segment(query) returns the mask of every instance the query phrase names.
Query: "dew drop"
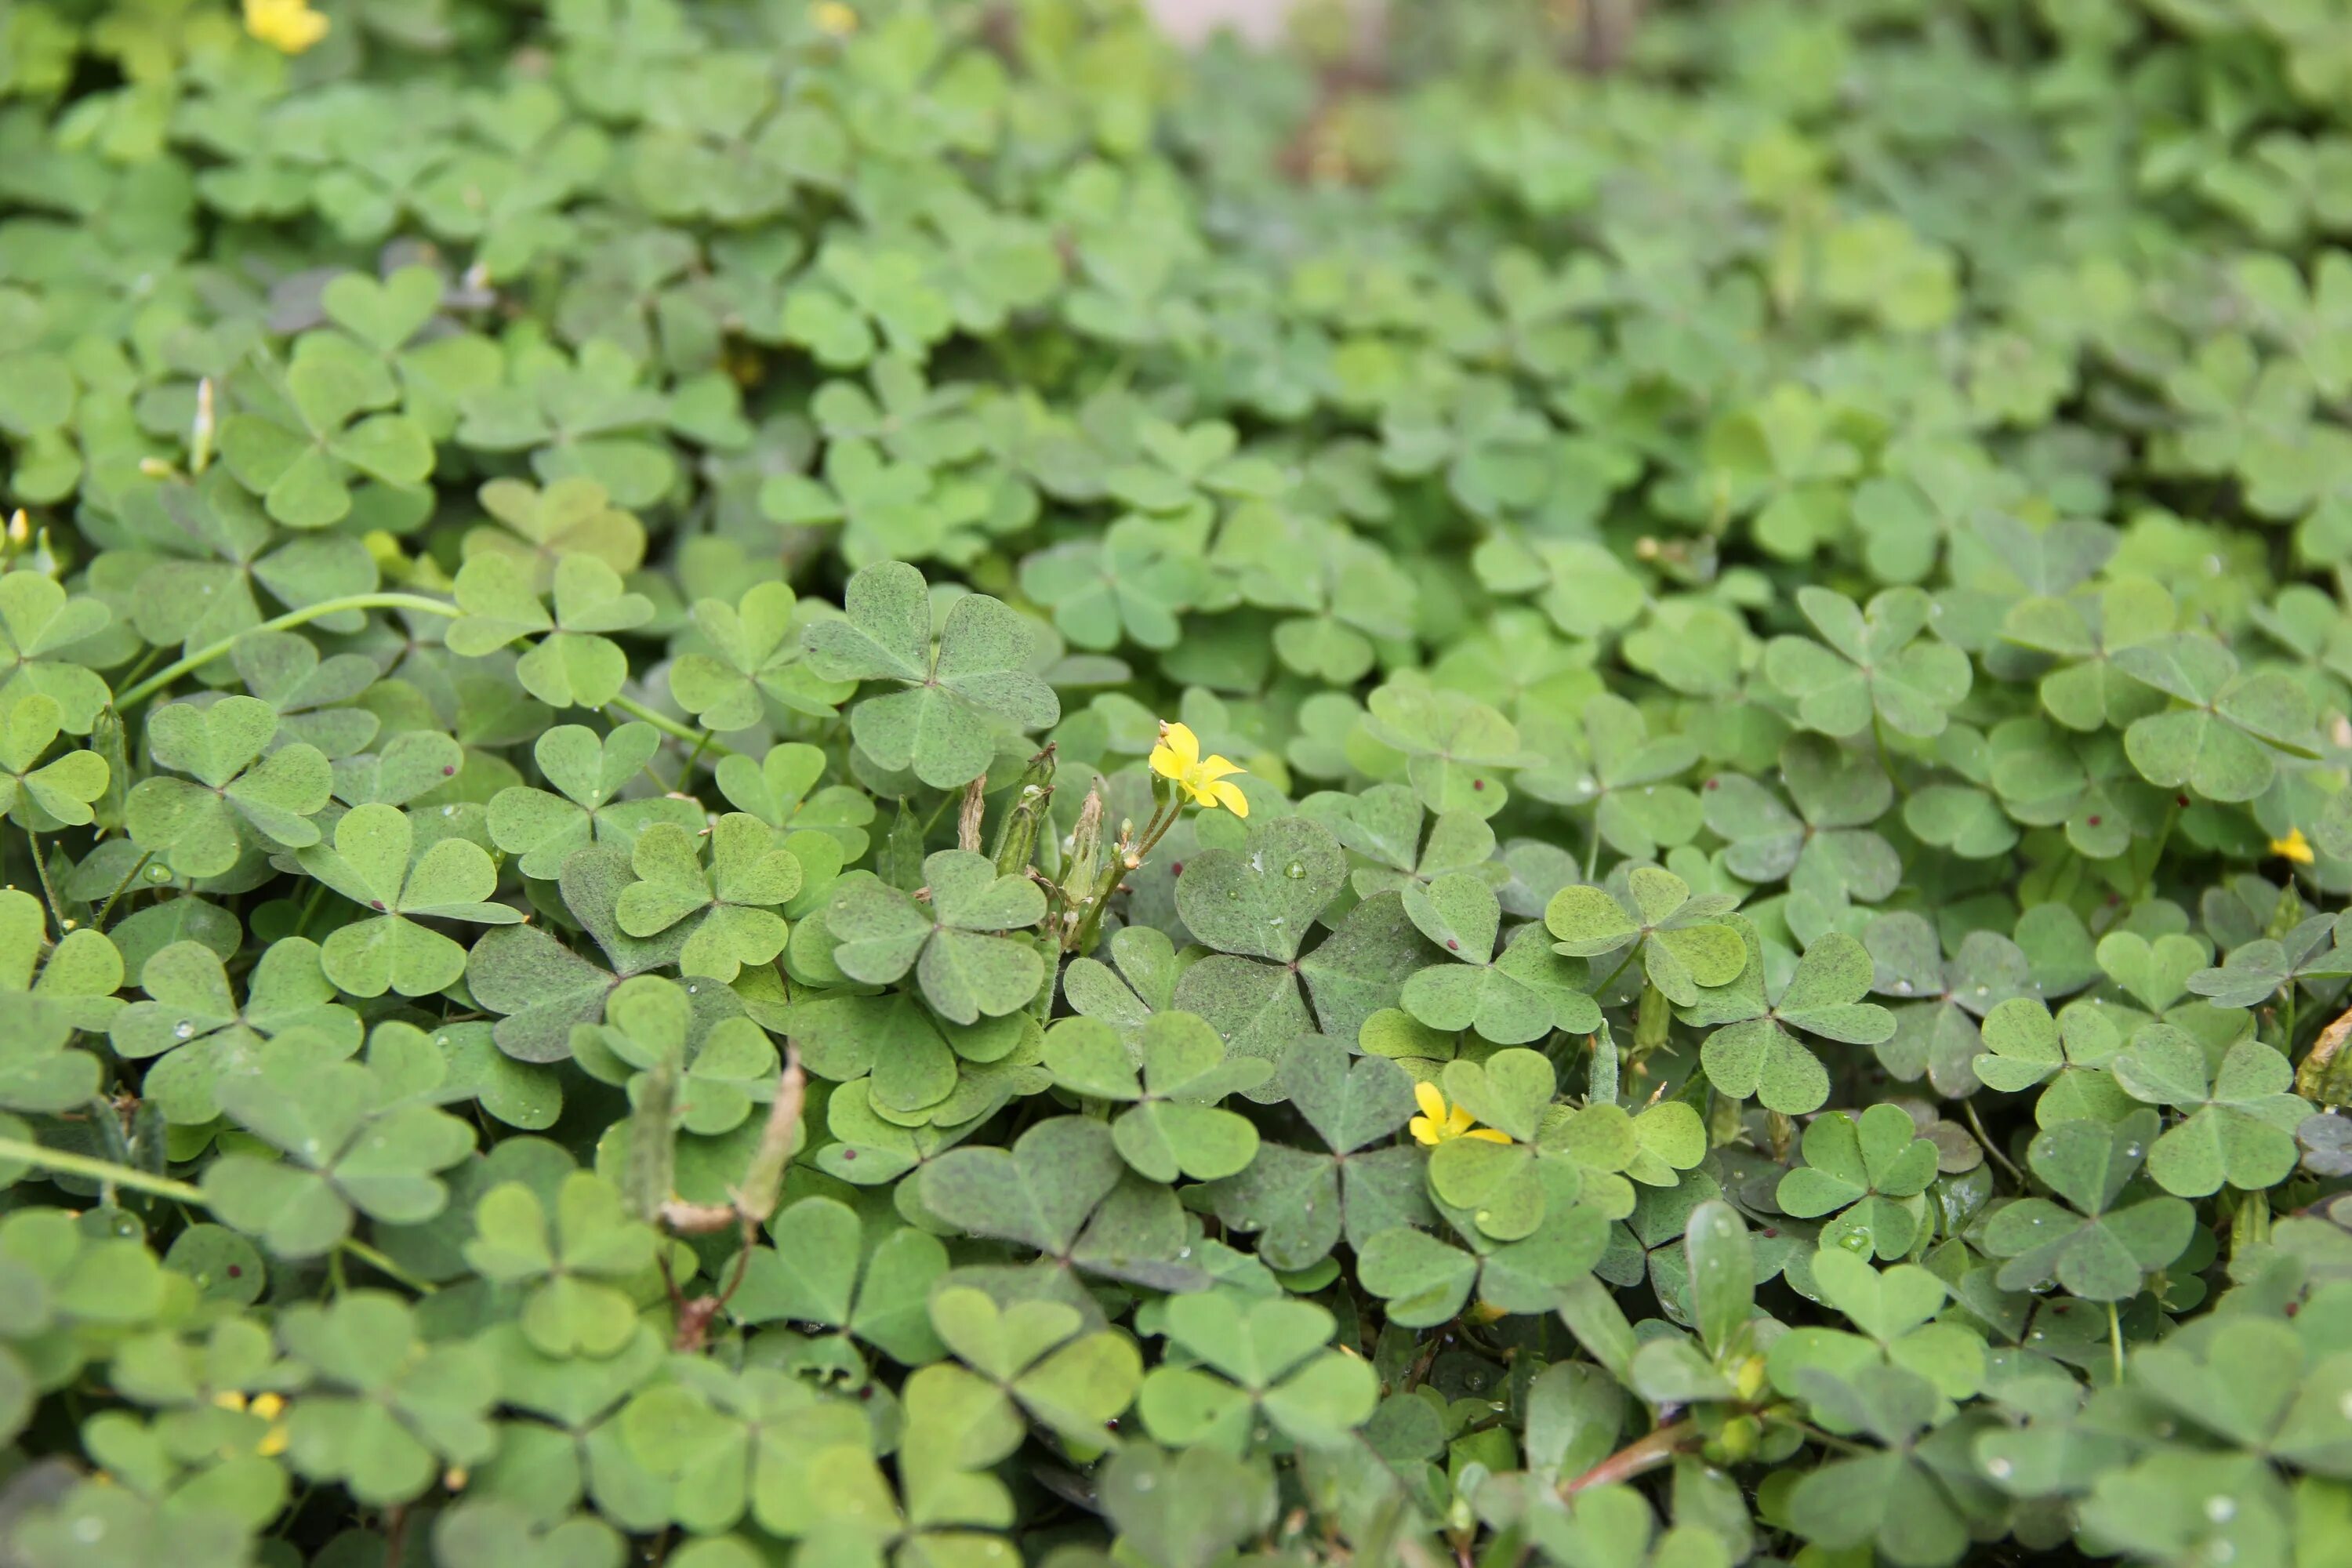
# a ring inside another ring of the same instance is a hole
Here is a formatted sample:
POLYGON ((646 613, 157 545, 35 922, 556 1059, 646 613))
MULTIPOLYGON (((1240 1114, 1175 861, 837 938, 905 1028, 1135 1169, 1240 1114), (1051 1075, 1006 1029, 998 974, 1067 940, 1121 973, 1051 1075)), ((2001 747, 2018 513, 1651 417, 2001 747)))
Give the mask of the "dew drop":
POLYGON ((193 1037, 195 1032, 194 1024, 187 1020, 182 1020, 175 1026, 173 1032, 175 1038, 182 1040, 186 1040, 193 1037))
POLYGON ((1290 879, 1303 879, 1307 873, 1302 863, 1294 860, 1286 866, 1285 876, 1290 879))
POLYGON ((1987 1462, 1986 1468, 1989 1474, 1997 1479, 2006 1479, 2013 1473, 2013 1467, 2011 1461, 2000 1458, 1994 1458, 1987 1462))
POLYGON ((2216 1523, 2224 1523, 2234 1518, 2237 1509, 2234 1500, 2219 1494, 2207 1498, 2204 1504, 2204 1513, 2209 1520, 2216 1523))

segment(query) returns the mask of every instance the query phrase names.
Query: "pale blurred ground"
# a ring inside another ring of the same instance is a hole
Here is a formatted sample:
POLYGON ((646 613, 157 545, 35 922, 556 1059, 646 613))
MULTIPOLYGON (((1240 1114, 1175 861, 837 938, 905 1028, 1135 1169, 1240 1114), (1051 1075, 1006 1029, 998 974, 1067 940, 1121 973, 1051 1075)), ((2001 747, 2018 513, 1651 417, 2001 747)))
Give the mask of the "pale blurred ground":
POLYGON ((1171 36, 1187 44, 1201 41, 1221 27, 1230 27, 1244 37, 1259 42, 1270 42, 1280 37, 1283 16, 1289 7, 1286 0, 1147 0, 1147 6, 1171 36))

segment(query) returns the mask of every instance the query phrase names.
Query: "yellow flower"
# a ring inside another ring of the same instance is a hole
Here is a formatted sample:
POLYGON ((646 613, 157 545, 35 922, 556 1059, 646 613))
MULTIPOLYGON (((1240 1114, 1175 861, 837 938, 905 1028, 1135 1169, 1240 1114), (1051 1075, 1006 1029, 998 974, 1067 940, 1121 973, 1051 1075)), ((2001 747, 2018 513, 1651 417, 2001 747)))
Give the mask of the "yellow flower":
POLYGON ((255 1450, 260 1458, 273 1458, 285 1453, 289 1445, 288 1428, 281 1416, 286 1405, 283 1397, 272 1392, 254 1396, 247 1407, 247 1413, 259 1417, 269 1425, 255 1450))
POLYGON ((859 17, 854 8, 839 0, 821 0, 810 7, 810 14, 814 26, 821 31, 834 37, 843 37, 854 33, 859 26, 859 17))
POLYGON ((2315 858, 2314 850, 2302 830, 2295 826, 2285 837, 2273 839, 2269 846, 2270 853, 2298 865, 2311 865, 2315 858))
POLYGON ((1244 819, 1248 814, 1248 801, 1237 785, 1224 781, 1227 775, 1242 773, 1244 770, 1222 755, 1202 756, 1199 739, 1185 724, 1161 722, 1160 742, 1150 754, 1150 765, 1155 773, 1171 780, 1203 808, 1222 807, 1244 819))
POLYGON ((1415 1084, 1414 1097, 1423 1114, 1411 1119, 1408 1129, 1418 1142, 1432 1146, 1463 1136, 1503 1144, 1513 1142, 1507 1134, 1491 1128, 1473 1128, 1473 1114, 1458 1106, 1449 1109, 1442 1093, 1433 1085, 1424 1081, 1415 1084))
POLYGON ((330 29, 329 19, 310 9, 309 0, 242 0, 245 26, 250 36, 289 55, 302 54, 320 41, 330 29))

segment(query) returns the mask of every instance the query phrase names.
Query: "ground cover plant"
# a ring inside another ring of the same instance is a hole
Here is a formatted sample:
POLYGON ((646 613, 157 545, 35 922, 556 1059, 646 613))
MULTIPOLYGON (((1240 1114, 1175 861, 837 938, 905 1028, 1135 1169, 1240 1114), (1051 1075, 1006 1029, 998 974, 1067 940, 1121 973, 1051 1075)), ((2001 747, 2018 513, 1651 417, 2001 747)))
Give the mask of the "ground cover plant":
POLYGON ((1179 55, 1116 0, 18 0, 0 6, 0 1562, 26 1568, 1383 1564, 1864 1568, 2112 1560, 2176 1568, 2312 1568, 2352 1560, 2352 795, 2350 19, 2333 0, 1758 0, 1742 5, 1399 4, 1380 26, 1311 11, 1286 53, 1179 55))

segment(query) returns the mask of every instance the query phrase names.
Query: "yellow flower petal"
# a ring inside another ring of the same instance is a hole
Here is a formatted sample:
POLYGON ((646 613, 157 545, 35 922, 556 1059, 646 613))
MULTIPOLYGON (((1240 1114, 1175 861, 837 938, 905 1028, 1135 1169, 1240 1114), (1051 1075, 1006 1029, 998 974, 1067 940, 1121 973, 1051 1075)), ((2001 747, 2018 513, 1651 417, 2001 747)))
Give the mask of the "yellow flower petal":
POLYGON ((1493 1128, 1479 1128, 1462 1134, 1466 1137, 1498 1143, 1508 1144, 1513 1142, 1509 1135, 1493 1128))
POLYGON ((247 1398, 241 1392, 231 1390, 215 1394, 212 1403, 217 1407, 226 1411, 242 1412, 247 1409, 247 1398))
POLYGON ((1199 776, 1205 780, 1213 780, 1244 772, 1239 765, 1220 754, 1213 754, 1201 761, 1196 771, 1199 776))
POLYGON ((1249 810, 1246 797, 1238 786, 1229 783, 1220 782, 1213 785, 1210 792, 1214 804, 1221 805, 1237 817, 1246 818, 1249 810))
POLYGON ((2273 839, 2269 846, 2270 853, 2299 865, 2310 865, 2316 859, 2314 850, 2301 828, 2295 826, 2284 837, 2273 839))
POLYGON ((1152 772, 1164 778, 1180 779, 1184 770, 1181 762, 1168 745, 1156 745, 1150 754, 1149 764, 1152 772))
POLYGON ((322 39, 330 28, 329 19, 310 9, 306 0, 244 0, 243 12, 246 31, 255 38, 289 55, 304 53, 322 39))
POLYGON ((1182 772, 1189 773, 1199 765, 1201 758, 1200 744, 1196 734, 1181 721, 1165 724, 1161 736, 1161 745, 1175 756, 1182 772))
POLYGON ((1415 1141, 1425 1145, 1434 1145, 1442 1141, 1435 1123, 1426 1117, 1417 1116, 1409 1120, 1408 1128, 1415 1141))
POLYGON ((263 1458, 274 1458, 285 1452, 289 1445, 288 1434, 284 1426, 280 1425, 270 1428, 256 1449, 257 1456, 263 1458))
POLYGON ((1447 1118, 1446 1133, 1449 1138, 1462 1136, 1475 1124, 1475 1117, 1465 1109, 1456 1106, 1452 1110, 1447 1118))
POLYGON ((1415 1083, 1413 1092, 1416 1102, 1425 1117, 1433 1122, 1441 1122, 1445 1120, 1447 1113, 1446 1103, 1440 1090, 1428 1081, 1415 1083))
POLYGON ((266 1420, 276 1420, 282 1413, 285 1407, 285 1401, 282 1396, 274 1393, 265 1393, 254 1397, 248 1407, 250 1413, 266 1420))

